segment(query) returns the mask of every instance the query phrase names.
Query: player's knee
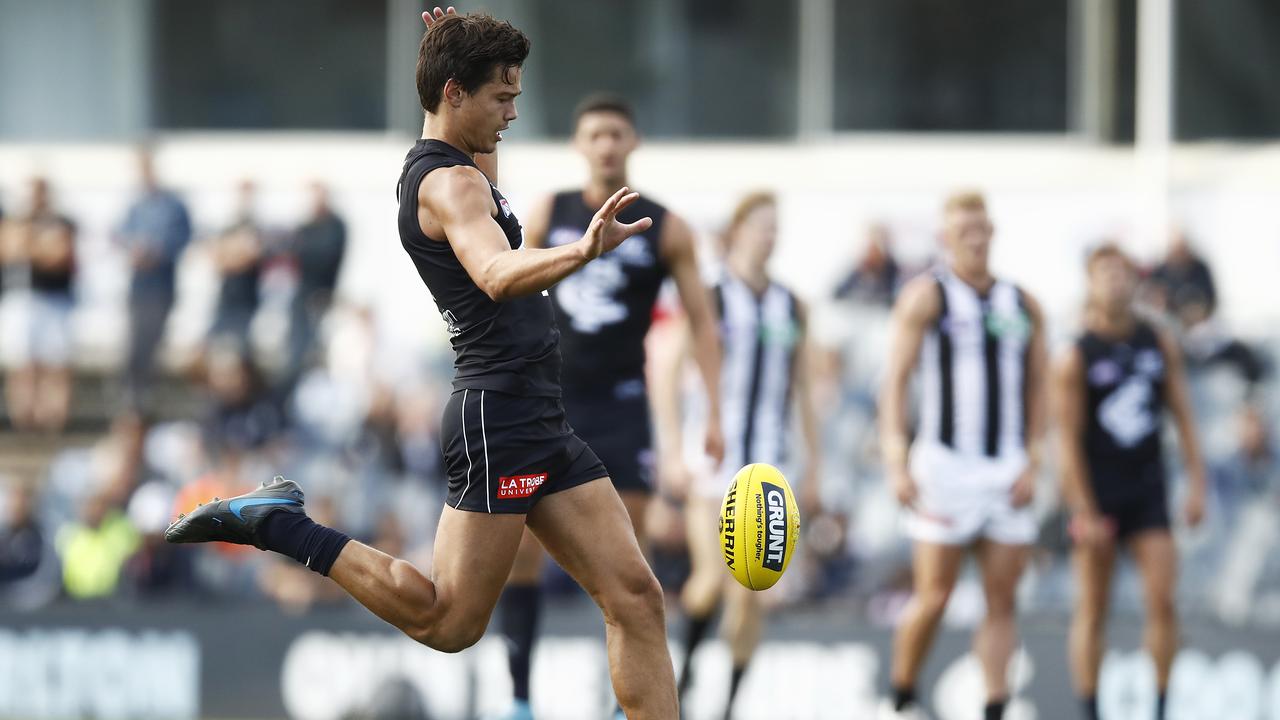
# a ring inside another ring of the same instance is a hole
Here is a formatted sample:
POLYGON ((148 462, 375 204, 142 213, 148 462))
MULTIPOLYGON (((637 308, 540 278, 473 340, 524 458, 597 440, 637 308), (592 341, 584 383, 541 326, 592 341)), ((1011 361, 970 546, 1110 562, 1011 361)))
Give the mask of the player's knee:
POLYGON ((1166 592, 1162 593, 1155 593, 1146 602, 1146 611, 1149 623, 1164 624, 1171 624, 1176 622, 1176 608, 1172 593, 1166 592))
POLYGON ((437 651, 447 653, 456 653, 475 645, 484 634, 485 627, 479 624, 454 622, 449 624, 437 623, 407 628, 405 633, 414 640, 437 651))
POLYGON ((1016 597, 1014 592, 993 592, 987 594, 986 600, 987 612, 988 617, 999 619, 1007 619, 1013 617, 1016 613, 1016 597))
POLYGON ((916 592, 915 601, 921 613, 928 617, 939 617, 944 613, 951 594, 949 589, 943 588, 924 588, 916 592))
POLYGON ((650 624, 663 622, 664 610, 662 588, 653 574, 646 566, 641 570, 626 574, 615 586, 605 593, 601 603, 607 621, 617 624, 630 623, 650 624))
POLYGON ((1100 606, 1086 603, 1080 606, 1075 612, 1073 621, 1079 632, 1083 632, 1092 637, 1101 637, 1105 629, 1106 620, 1105 613, 1100 606))

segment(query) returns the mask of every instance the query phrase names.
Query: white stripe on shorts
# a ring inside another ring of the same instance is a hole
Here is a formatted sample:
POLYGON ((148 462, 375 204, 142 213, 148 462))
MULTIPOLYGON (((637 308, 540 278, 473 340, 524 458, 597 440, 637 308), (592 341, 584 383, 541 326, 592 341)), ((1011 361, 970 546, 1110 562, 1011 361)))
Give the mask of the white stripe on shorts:
POLYGON ((455 510, 459 507, 469 489, 471 482, 472 465, 466 433, 465 416, 465 409, 468 390, 464 388, 464 397, 462 405, 461 424, 462 435, 464 440, 464 450, 466 454, 468 462, 467 482, 455 506, 455 510))

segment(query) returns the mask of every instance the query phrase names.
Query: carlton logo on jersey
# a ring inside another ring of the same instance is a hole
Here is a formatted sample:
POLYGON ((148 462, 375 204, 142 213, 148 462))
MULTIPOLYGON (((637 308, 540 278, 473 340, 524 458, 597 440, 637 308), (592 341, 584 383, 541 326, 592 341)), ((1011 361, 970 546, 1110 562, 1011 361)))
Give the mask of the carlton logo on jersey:
POLYGON ((720 515, 721 544, 726 565, 737 581, 751 590, 763 590, 773 586, 785 571, 793 555, 800 528, 799 512, 791 488, 780 471, 771 465, 756 463, 744 467, 735 475, 726 492, 720 515))

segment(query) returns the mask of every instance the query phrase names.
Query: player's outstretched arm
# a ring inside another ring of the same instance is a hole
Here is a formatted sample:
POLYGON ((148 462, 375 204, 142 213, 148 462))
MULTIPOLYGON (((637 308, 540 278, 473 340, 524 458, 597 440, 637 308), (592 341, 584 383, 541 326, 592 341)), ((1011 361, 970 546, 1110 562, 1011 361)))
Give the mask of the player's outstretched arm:
POLYGON ((1180 351, 1175 340, 1162 331, 1157 338, 1166 364, 1165 396, 1176 425, 1189 483, 1188 493, 1184 510, 1186 521, 1193 526, 1197 525, 1203 517, 1206 487, 1205 471, 1187 387, 1185 369, 1180 351))
POLYGON ((813 342, 809 333, 808 308, 801 303, 799 307, 800 335, 796 347, 792 371, 795 403, 806 453, 806 472, 800 492, 800 503, 805 512, 812 517, 821 511, 821 467, 822 461, 821 432, 812 379, 815 373, 813 354, 813 342))
POLYGON ((934 277, 926 275, 916 278, 903 288, 894 306, 892 318, 892 335, 886 367, 886 373, 879 400, 879 429, 882 459, 895 494, 900 502, 909 506, 914 503, 916 490, 908 471, 908 439, 907 402, 909 379, 916 365, 925 333, 941 312, 941 303, 934 277))
POLYGON ((1043 314, 1040 304, 1031 294, 1024 291, 1022 295, 1030 322, 1025 371, 1026 399, 1026 445, 1028 464, 1011 491, 1013 505, 1018 508, 1029 504, 1033 499, 1042 459, 1042 445, 1048 422, 1048 376, 1050 372, 1043 314))
POLYGON ((662 252, 674 281, 692 333, 692 353, 702 378, 707 398, 708 416, 705 443, 706 453, 718 463, 724 459, 724 442, 720 413, 720 374, 722 357, 718 325, 709 290, 702 280, 697 261, 693 231, 683 219, 673 213, 668 213, 661 238, 662 252))
POLYGON ((1057 430, 1058 452, 1062 482, 1062 496, 1072 516, 1070 531, 1077 541, 1090 544, 1102 541, 1109 532, 1100 518, 1096 499, 1091 488, 1084 446, 1084 438, 1086 418, 1085 397, 1086 392, 1084 358, 1078 347, 1072 345, 1053 367, 1051 397, 1057 430))
POLYGON ((623 188, 610 198, 596 215, 588 232, 580 241, 556 248, 512 250, 499 226, 493 218, 495 210, 489 183, 477 169, 465 166, 455 166, 430 173, 419 188, 419 203, 441 227, 446 238, 471 278, 481 290, 497 303, 546 290, 602 253, 615 247, 628 237, 649 227, 652 220, 645 218, 629 225, 616 222, 616 213, 637 200, 638 195, 623 188))

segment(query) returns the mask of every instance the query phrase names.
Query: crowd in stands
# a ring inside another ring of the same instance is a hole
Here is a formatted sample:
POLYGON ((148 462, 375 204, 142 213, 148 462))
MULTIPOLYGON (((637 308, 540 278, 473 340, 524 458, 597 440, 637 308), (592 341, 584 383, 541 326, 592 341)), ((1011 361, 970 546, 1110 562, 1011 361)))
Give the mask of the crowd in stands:
MULTIPOLYGON (((447 347, 399 363, 411 373, 386 370, 386 331, 372 310, 342 302, 335 293, 347 248, 346 227, 322 183, 308 187, 309 209, 290 229, 268 225, 256 213, 258 187, 249 178, 238 184, 234 215, 210 232, 195 226, 181 194, 166 189, 144 152, 140 160, 141 189, 121 213, 112 243, 129 265, 127 353, 112 376, 111 410, 100 428, 84 428, 90 441, 61 448, 32 477, 0 477, 0 605, 29 609, 59 602, 135 602, 196 596, 227 602, 266 597, 291 612, 350 603, 335 585, 289 561, 242 546, 171 546, 162 533, 175 514, 210 498, 238 494, 278 474, 298 480, 308 493, 308 513, 382 549, 426 566, 444 489, 436 426, 451 370, 447 347), (218 279, 208 331, 191 359, 177 367, 161 361, 168 319, 178 297, 178 267, 196 255, 215 269, 218 279), (263 340, 253 329, 268 305, 285 321, 263 340), (165 382, 179 386, 195 412, 173 412, 165 382)), ((1280 472, 1274 421, 1280 410, 1267 343, 1243 343, 1218 319, 1215 278, 1181 231, 1162 262, 1147 270, 1141 299, 1148 313, 1176 332, 1187 355, 1198 419, 1205 437, 1211 481, 1209 521, 1202 529, 1176 531, 1185 559, 1183 600, 1188 607, 1233 622, 1280 623, 1280 472)), ((863 252, 827 299, 815 298, 815 331, 823 348, 814 365, 825 434, 824 513, 806 519, 805 552, 772 600, 785 603, 852 602, 874 621, 905 599, 908 555, 876 457, 875 402, 891 304, 899 287, 930 267, 898 260, 889 224, 872 224, 862 242, 863 252)), ((59 210, 56 188, 36 178, 22 203, 7 199, 0 220, 0 339, 4 378, 4 434, 21 439, 66 432, 77 372, 72 316, 77 300, 77 223, 59 210)), ((1036 504, 1044 525, 1039 555, 1024 589, 1026 608, 1062 611, 1071 603, 1065 537, 1052 462, 1048 462, 1036 504)), ((668 503, 657 503, 654 563, 663 582, 676 589, 684 571, 679 527, 668 503)), ((1055 339, 1070 341, 1065 327, 1055 339)))

